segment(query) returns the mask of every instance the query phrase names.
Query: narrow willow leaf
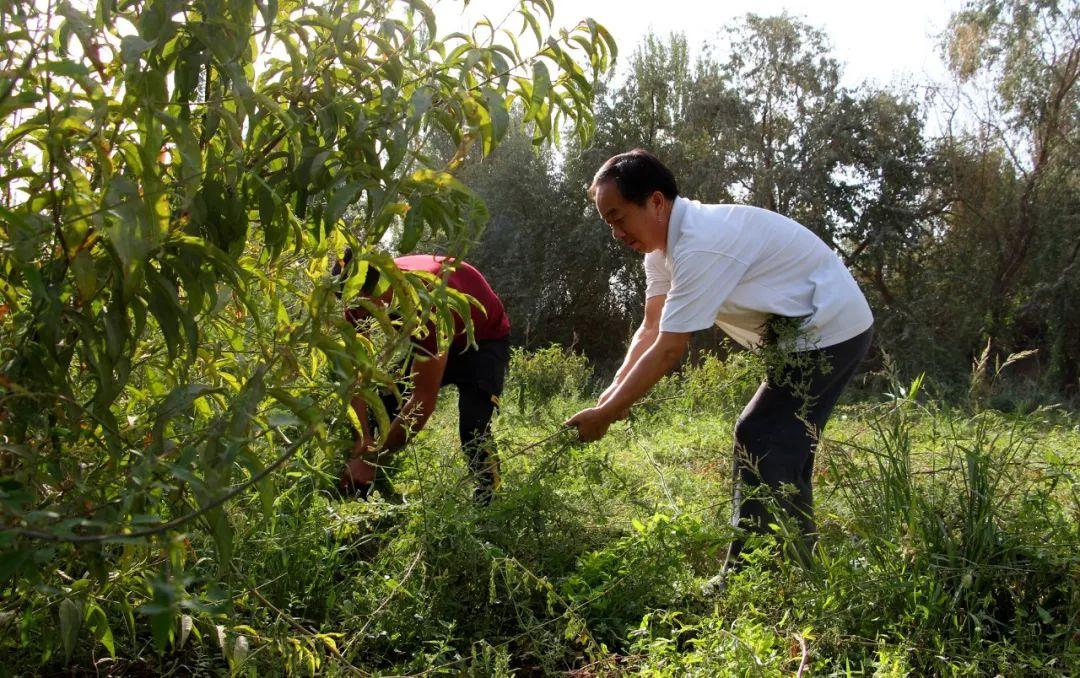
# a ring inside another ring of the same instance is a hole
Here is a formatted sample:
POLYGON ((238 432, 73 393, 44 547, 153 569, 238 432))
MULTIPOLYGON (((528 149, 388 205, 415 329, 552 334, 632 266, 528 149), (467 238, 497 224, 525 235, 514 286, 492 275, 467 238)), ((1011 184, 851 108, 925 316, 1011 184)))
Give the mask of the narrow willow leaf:
POLYGON ((83 621, 83 606, 82 602, 66 597, 61 603, 59 609, 59 615, 61 638, 65 657, 65 661, 69 661, 75 649, 79 634, 83 621))

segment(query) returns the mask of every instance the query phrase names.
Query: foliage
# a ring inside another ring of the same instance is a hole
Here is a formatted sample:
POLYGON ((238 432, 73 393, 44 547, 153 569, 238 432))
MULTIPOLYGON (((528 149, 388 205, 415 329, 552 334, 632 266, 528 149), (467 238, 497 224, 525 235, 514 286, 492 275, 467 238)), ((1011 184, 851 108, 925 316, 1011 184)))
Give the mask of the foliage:
POLYGON ((761 360, 747 352, 736 352, 732 350, 726 357, 715 353, 705 353, 696 364, 685 365, 679 373, 666 376, 650 393, 650 400, 655 402, 676 401, 689 412, 741 409, 754 393, 764 377, 764 367, 761 360))
POLYGON ((580 397, 590 380, 591 369, 586 358, 582 355, 556 345, 530 352, 517 348, 513 349, 509 369, 512 376, 506 391, 515 395, 519 412, 525 413, 530 408, 543 407, 556 396, 580 397))
MULTIPOLYGON (((952 18, 947 44, 951 66, 960 80, 995 92, 988 107, 991 116, 979 113, 979 124, 972 134, 951 134, 941 143, 940 165, 958 180, 945 186, 945 196, 952 204, 941 249, 947 257, 960 259, 956 266, 942 267, 946 285, 960 284, 951 307, 969 309, 962 317, 979 323, 980 345, 990 336, 1007 353, 1039 346, 1047 383, 1071 394, 1077 388, 1080 348, 1074 330, 1078 223, 1075 210, 1078 182, 1074 158, 1080 130, 1080 10, 1074 4, 1054 2, 1032 3, 991 0, 972 2, 952 18)), ((971 337, 968 352, 974 356, 979 349, 971 337)))
MULTIPOLYGON (((186 612, 226 615, 244 570, 243 541, 274 530, 292 477, 311 476, 316 487, 334 475, 346 445, 337 432, 356 393, 384 417, 375 391, 396 382, 395 357, 410 349, 410 336, 432 331, 445 347, 456 315, 467 318, 470 300, 429 276, 400 273, 379 245, 390 238, 405 252, 424 234, 443 233, 460 254, 480 232, 488 216, 482 201, 453 175, 473 145, 486 156, 504 139, 512 107, 533 124, 535 143, 556 139, 567 123, 583 139, 591 133, 594 83, 616 55, 612 37, 591 19, 549 37, 544 26, 554 11, 548 0, 528 0, 514 11, 520 31, 481 22, 471 34, 439 35, 432 9, 422 1, 108 0, 91 6, 13 1, 0 5, 0 29, 6 46, 0 86, 0 215, 4 236, 0 256, 0 361, 0 415, 3 531, 0 535, 1 580, 14 600, 31 601, 44 586, 50 607, 59 603, 63 657, 90 631, 112 655, 117 621, 123 620, 131 637, 151 637, 158 652, 182 647, 191 629, 180 622, 186 612), (394 292, 393 308, 374 312, 377 330, 361 336, 343 317, 327 260, 348 243, 355 253, 342 303, 355 304, 364 268, 377 268, 394 292), (254 487, 260 498, 258 517, 229 511, 229 503, 254 487), (427 153, 435 138, 455 146, 456 154, 442 162, 427 153), (214 567, 193 579, 188 568, 210 561, 214 567)), ((25 608, 19 619, 23 641, 32 645, 47 608, 25 608)), ((242 632, 221 642, 235 668, 256 637, 242 632)), ((38 660, 48 662, 61 645, 45 642, 38 660)))
MULTIPOLYGON (((72 580, 57 575, 37 588, 8 588, 0 624, 0 642, 10 667, 59 666, 68 630, 82 627, 69 650, 78 667, 115 649, 114 671, 185 672, 486 675, 513 672, 672 675, 778 675, 794 673, 803 662, 814 672, 1068 674, 1080 666, 1080 646, 1074 632, 1080 615, 1077 451, 1080 447, 1075 416, 1043 409, 1026 415, 954 410, 927 398, 925 382, 892 386, 893 395, 841 409, 818 456, 817 497, 822 532, 815 569, 803 570, 778 559, 779 544, 761 540, 748 566, 717 590, 712 584, 728 540, 731 428, 744 397, 653 400, 596 446, 572 445, 546 417, 500 416, 496 429, 502 451, 504 484, 489 508, 472 503, 468 470, 458 450, 454 408, 443 406, 402 459, 393 480, 404 501, 343 501, 327 493, 312 474, 291 469, 275 500, 272 521, 258 514, 258 498, 246 495, 224 506, 235 529, 237 567, 231 585, 207 585, 217 577, 210 532, 195 530, 163 546, 183 578, 165 580, 142 549, 124 545, 107 554, 111 575, 105 586, 77 574, 70 556, 55 561, 72 580), (173 643, 160 658, 151 651, 152 623, 129 603, 177 607, 173 643), (101 617, 113 634, 106 642, 101 617)), ((755 380, 742 353, 726 362, 714 358, 670 381, 671 390, 714 392, 726 378, 746 390, 755 380)), ((575 411, 584 401, 559 394, 545 406, 554 413, 575 411)))
POLYGON ((738 675, 816 673, 1063 675, 1080 672, 1080 541, 1076 415, 1040 405, 1078 384, 1077 299, 1077 10, 1067 3, 976 0, 955 16, 947 41, 956 74, 979 93, 994 91, 991 117, 929 137, 920 98, 907 91, 844 87, 824 34, 795 18, 746 16, 718 46, 695 57, 683 37, 647 38, 620 78, 600 81, 615 55, 609 35, 593 23, 546 38, 547 0, 526 1, 514 13, 520 32, 486 20, 468 34, 440 35, 424 2, 152 0, 82 5, 12 1, 0 4, 0 144, 0 643, 9 671, 28 674, 83 669, 133 673, 336 674, 349 673, 738 675), (669 161, 689 197, 772 206, 808 224, 843 256, 873 299, 881 343, 903 374, 931 374, 839 411, 818 454, 819 547, 816 567, 804 571, 778 559, 785 533, 759 540, 749 565, 717 588, 714 577, 729 538, 731 426, 762 372, 747 355, 705 356, 667 380, 599 445, 572 445, 560 421, 585 403, 590 364, 608 368, 619 358, 642 307, 640 261, 601 233, 583 189, 607 156, 643 144, 669 161), (505 482, 491 507, 473 505, 448 404, 392 470, 400 496, 346 502, 327 491, 349 442, 347 398, 390 384, 411 336, 434 330, 442 342, 470 301, 427 277, 397 273, 387 248, 405 251, 427 242, 478 263, 503 298, 525 348, 568 342, 597 362, 555 346, 516 353, 507 392, 518 404, 496 421, 505 482), (368 266, 382 271, 396 303, 363 337, 341 318, 368 266), (357 254, 343 288, 328 275, 328 260, 348 244, 357 254), (557 155, 535 150, 573 128, 557 155))

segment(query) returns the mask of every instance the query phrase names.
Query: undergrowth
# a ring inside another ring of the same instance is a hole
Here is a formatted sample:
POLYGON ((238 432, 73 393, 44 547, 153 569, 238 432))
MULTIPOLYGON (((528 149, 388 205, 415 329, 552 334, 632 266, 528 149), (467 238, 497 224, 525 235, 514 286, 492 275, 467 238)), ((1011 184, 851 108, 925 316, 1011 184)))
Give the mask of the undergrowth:
POLYGON ((756 386, 761 371, 746 356, 710 360, 665 380, 642 406, 598 444, 579 445, 560 426, 586 399, 588 375, 557 347, 538 354, 516 353, 506 403, 495 424, 503 457, 504 483, 491 507, 476 506, 456 438, 452 391, 445 393, 434 421, 399 458, 388 486, 367 503, 339 497, 330 489, 348 433, 311 447, 283 468, 272 510, 260 511, 258 495, 241 496, 227 507, 236 530, 235 551, 227 564, 215 561, 212 534, 201 524, 169 542, 104 544, 94 550, 57 546, 34 579, 4 580, 0 625, 3 673, 203 673, 329 675, 703 675, 786 675, 811 669, 818 675, 1070 674, 1080 669, 1080 430, 1069 412, 1045 408, 1005 414, 971 402, 948 406, 928 396, 923 381, 839 408, 818 453, 816 485, 820 538, 814 567, 801 569, 779 558, 785 527, 750 551, 748 566, 718 584, 716 576, 729 538, 731 429, 739 410, 756 386), (206 585, 220 567, 227 571, 226 584, 206 585))

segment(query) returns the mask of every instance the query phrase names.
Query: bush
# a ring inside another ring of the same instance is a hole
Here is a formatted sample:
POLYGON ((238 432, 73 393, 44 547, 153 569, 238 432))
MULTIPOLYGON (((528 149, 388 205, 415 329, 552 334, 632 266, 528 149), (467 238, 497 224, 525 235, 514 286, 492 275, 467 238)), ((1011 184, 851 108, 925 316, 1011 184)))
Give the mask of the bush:
POLYGON ((548 347, 531 352, 521 348, 515 348, 512 353, 509 370, 509 382, 507 391, 515 394, 519 411, 534 410, 542 407, 558 396, 581 397, 592 378, 592 369, 587 358, 553 343, 548 347))
POLYGON ((687 365, 679 372, 665 377, 651 392, 647 399, 654 402, 672 402, 691 412, 740 411, 753 395, 764 376, 764 368, 758 356, 745 352, 736 352, 724 357, 709 353, 695 365, 687 365))

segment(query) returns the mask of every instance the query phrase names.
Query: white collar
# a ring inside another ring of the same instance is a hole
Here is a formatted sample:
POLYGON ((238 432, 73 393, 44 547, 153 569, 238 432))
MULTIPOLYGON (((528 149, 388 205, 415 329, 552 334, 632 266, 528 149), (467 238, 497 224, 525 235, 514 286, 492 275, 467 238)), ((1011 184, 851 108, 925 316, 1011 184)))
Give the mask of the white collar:
POLYGON ((682 234, 682 228, 684 219, 689 206, 689 199, 680 196, 675 197, 669 219, 665 255, 670 258, 678 241, 682 234))

